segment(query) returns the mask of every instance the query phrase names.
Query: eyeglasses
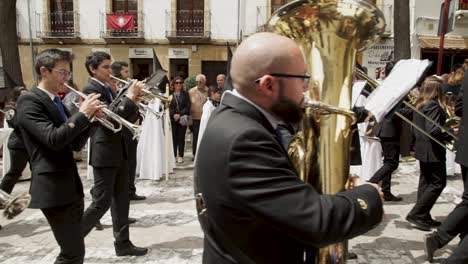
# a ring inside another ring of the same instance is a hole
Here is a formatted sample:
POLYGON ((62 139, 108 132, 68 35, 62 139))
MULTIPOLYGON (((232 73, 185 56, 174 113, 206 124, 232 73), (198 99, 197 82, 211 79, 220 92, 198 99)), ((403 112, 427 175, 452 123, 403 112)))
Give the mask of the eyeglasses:
POLYGON ((61 69, 63 70, 59 70, 52 68, 48 68, 47 66, 47 69, 58 72, 62 77, 70 77, 72 76, 72 72, 65 70, 61 69))
POLYGON ((176 81, 175 84, 182 84, 182 82, 178 81, 176 81))
MULTIPOLYGON (((288 74, 282 73, 271 73, 269 74, 265 74, 271 76, 285 78, 299 78, 304 80, 304 82, 308 83, 308 82, 311 77, 308 75, 307 74, 303 75, 288 74)), ((261 77, 255 80, 256 83, 259 83, 260 81, 264 76, 261 77)))

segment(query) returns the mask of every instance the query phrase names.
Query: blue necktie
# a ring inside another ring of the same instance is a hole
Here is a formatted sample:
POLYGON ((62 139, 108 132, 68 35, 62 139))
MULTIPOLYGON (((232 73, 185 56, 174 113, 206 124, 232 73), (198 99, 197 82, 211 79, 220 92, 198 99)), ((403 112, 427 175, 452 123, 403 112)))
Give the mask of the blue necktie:
POLYGON ((282 132, 280 126, 277 126, 275 130, 275 132, 277 139, 282 146, 283 146, 284 142, 282 132))
POLYGON ((58 98, 60 97, 55 96, 53 100, 54 101, 61 116, 62 121, 65 122, 66 122, 68 117, 67 116, 65 112, 64 106, 63 105, 60 99, 58 98))

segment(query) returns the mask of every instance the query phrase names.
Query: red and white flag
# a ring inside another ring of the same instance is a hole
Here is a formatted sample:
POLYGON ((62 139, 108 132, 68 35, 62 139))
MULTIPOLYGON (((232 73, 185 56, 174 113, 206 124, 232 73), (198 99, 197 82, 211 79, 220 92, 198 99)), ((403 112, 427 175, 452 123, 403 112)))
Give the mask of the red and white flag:
POLYGON ((107 29, 110 30, 134 30, 135 26, 134 22, 135 18, 134 15, 130 14, 107 14, 107 29))

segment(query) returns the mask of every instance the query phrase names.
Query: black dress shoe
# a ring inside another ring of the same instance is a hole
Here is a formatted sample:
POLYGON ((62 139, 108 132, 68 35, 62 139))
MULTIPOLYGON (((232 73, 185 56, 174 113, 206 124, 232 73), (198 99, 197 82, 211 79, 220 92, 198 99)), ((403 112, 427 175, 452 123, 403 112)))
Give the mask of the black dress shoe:
POLYGON ((403 198, 396 196, 394 196, 394 195, 390 193, 391 194, 384 194, 384 200, 387 201, 396 201, 394 202, 402 201, 403 199, 403 198))
POLYGON ((104 229, 100 221, 98 221, 95 226, 95 229, 101 231, 104 229))
POLYGON ((137 200, 135 201, 140 200, 145 200, 146 198, 146 196, 141 196, 136 194, 132 194, 131 196, 130 194, 130 200, 137 200))
POLYGON ((425 218, 426 223, 432 227, 439 227, 441 224, 442 223, 431 218, 427 218, 426 220, 425 218))
POLYGON ((129 217, 128 219, 128 223, 131 224, 133 224, 137 222, 138 221, 134 218, 129 217))
POLYGON ((353 260, 358 258, 356 253, 349 251, 348 254, 348 260, 353 260))
POLYGON ((436 237, 437 236, 436 233, 431 233, 433 234, 428 234, 424 235, 424 249, 426 256, 426 260, 428 261, 432 261, 434 254, 437 249, 439 249, 439 244, 436 237))
POLYGON ((406 218, 407 221, 414 225, 415 228, 424 231, 431 231, 431 226, 423 219, 422 219, 408 215, 406 218))
POLYGON ((115 243, 114 242, 115 247, 115 251, 117 256, 142 256, 147 254, 148 250, 147 248, 138 247, 134 246, 130 241, 129 245, 125 246, 119 246, 115 243))

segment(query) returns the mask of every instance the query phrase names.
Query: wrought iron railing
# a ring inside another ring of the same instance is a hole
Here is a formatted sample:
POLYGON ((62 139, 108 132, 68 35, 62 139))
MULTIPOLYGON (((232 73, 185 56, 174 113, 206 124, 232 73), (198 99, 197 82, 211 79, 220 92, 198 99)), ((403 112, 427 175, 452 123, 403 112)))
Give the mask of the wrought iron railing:
POLYGON ((69 12, 58 12, 40 13, 36 13, 36 36, 39 38, 76 38, 80 37, 79 22, 80 16, 78 12, 71 11, 69 12))
POLYGON ((100 13, 100 34, 101 38, 144 38, 144 13, 140 11, 136 12, 130 13, 115 12, 109 13, 100 13), (111 28, 108 24, 108 15, 118 15, 120 14, 125 15, 130 15, 134 16, 134 24, 131 29, 115 29, 111 28))
POLYGON ((166 38, 211 38, 211 12, 208 10, 177 10, 179 11, 172 12, 166 11, 166 38))

